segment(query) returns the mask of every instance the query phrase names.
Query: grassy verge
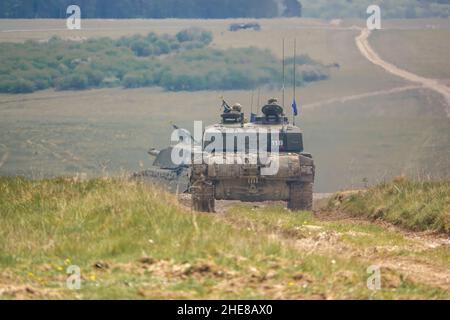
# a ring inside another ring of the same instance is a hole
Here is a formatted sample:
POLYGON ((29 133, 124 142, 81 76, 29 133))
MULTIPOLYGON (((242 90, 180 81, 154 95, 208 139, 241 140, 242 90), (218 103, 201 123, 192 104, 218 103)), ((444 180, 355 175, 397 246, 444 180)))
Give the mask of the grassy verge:
POLYGON ((374 219, 381 219, 402 227, 417 231, 423 231, 430 230, 450 234, 450 181, 434 182, 415 182, 402 178, 398 178, 392 182, 379 185, 364 192, 353 193, 349 195, 341 194, 337 194, 334 199, 330 201, 330 206, 341 209, 356 216, 362 216, 374 219))
POLYGON ((276 207, 264 211, 264 220, 259 219, 261 213, 246 206, 233 209, 227 219, 244 219, 240 226, 212 215, 195 214, 179 206, 172 196, 151 188, 127 181, 102 179, 83 181, 64 179, 34 181, 15 178, 0 178, 0 299, 38 298, 108 299, 121 298, 248 298, 279 299, 320 298, 434 298, 447 296, 444 290, 402 278, 392 270, 390 275, 398 280, 397 287, 375 292, 366 288, 366 263, 351 256, 344 256, 337 252, 329 254, 301 250, 276 235, 278 231, 298 227, 314 218, 308 213, 297 215, 276 207), (81 268, 81 290, 69 290, 66 285, 67 269, 72 264, 81 268))
MULTIPOLYGON (((437 239, 424 237, 408 236, 404 233, 372 223, 368 220, 353 219, 331 212, 323 212, 319 214, 314 214, 310 212, 291 212, 282 206, 263 205, 259 206, 252 206, 245 204, 239 204, 228 209, 226 215, 226 221, 259 234, 267 234, 283 239, 284 243, 292 245, 300 252, 307 255, 312 253, 332 259, 332 263, 336 263, 336 273, 330 274, 330 278, 341 275, 348 281, 349 275, 354 274, 356 270, 361 271, 362 266, 376 265, 381 267, 383 289, 370 297, 380 298, 413 299, 424 293, 422 285, 427 287, 431 296, 435 298, 440 295, 440 284, 446 283, 449 264, 450 248, 444 238, 437 239), (348 263, 345 267, 339 264, 345 261, 348 263)), ((361 292, 354 281, 349 281, 347 289, 354 293, 348 296, 358 296, 361 292)))

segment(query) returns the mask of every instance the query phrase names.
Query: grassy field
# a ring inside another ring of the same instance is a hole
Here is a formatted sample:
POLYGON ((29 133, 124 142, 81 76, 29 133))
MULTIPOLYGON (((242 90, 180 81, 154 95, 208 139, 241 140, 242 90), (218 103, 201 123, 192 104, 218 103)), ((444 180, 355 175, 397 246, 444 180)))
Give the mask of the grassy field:
POLYGON ((436 182, 417 182, 409 181, 402 176, 392 182, 379 185, 366 191, 352 194, 338 194, 331 200, 329 205, 332 207, 336 206, 340 209, 357 216, 364 216, 375 220, 380 219, 385 220, 400 226, 417 231, 423 231, 428 230, 446 233, 450 235, 450 181, 436 182))
MULTIPOLYGON (((137 34, 146 34, 150 32, 175 34, 183 29, 193 26, 204 27, 213 33, 213 46, 221 49, 246 47, 253 46, 264 49, 269 49, 280 58, 282 54, 282 38, 286 39, 286 55, 292 55, 293 49, 293 39, 297 38, 298 54, 303 53, 326 64, 338 63, 342 66, 339 71, 334 73, 334 81, 316 86, 311 95, 315 99, 328 98, 366 92, 372 90, 388 89, 405 83, 404 81, 388 74, 373 66, 362 57, 354 43, 354 37, 360 32, 347 26, 333 27, 327 21, 311 19, 264 19, 258 20, 262 27, 262 32, 244 31, 236 33, 227 31, 229 24, 239 21, 246 21, 241 19, 213 20, 187 20, 175 19, 153 20, 85 20, 81 30, 73 31, 65 30, 65 20, 0 20, 0 41, 6 41, 47 40, 55 35, 65 39, 81 40, 96 37, 108 37, 115 38, 137 34)), ((362 21, 349 21, 350 25, 363 25, 362 21)))
POLYGON ((195 214, 178 204, 174 197, 143 185, 116 179, 79 180, 75 178, 37 181, 14 178, 0 178, 0 217, 2 221, 0 232, 0 299, 33 299, 94 299, 134 298, 141 299, 181 298, 316 299, 390 299, 449 298, 447 265, 450 252, 440 239, 420 238, 415 239, 398 231, 360 221, 323 219, 308 212, 292 213, 280 206, 266 206, 234 205, 218 215, 195 214), (365 284, 369 275, 365 270, 371 265, 381 266, 382 288, 378 291, 370 291, 365 284), (66 286, 67 268, 72 265, 80 266, 82 281, 81 290, 69 290, 66 286))
POLYGON ((425 29, 423 30, 384 30, 374 33, 371 42, 382 58, 402 68, 425 77, 441 79, 446 80, 450 80, 450 65, 445 56, 441 53, 450 51, 450 45, 448 41, 442 40, 450 37, 450 29, 425 29), (421 47, 421 51, 416 49, 421 47))
MULTIPOLYGON (((216 122, 219 114, 219 92, 181 93, 167 93, 156 90, 140 89, 133 90, 103 89, 72 94, 48 92, 34 93, 29 100, 16 96, 0 97, 0 130, 1 136, 0 157, 5 157, 0 170, 3 175, 20 174, 37 178, 59 175, 73 175, 78 173, 97 174, 114 174, 139 170, 152 164, 146 152, 150 146, 160 148, 170 144, 171 120, 178 125, 192 130, 193 121, 201 119, 207 124, 216 122)), ((345 187, 355 188, 364 187, 363 179, 373 184, 403 173, 418 177, 444 178, 450 174, 448 164, 450 131, 447 118, 441 116, 439 108, 427 110, 421 105, 434 101, 439 104, 439 97, 429 92, 418 94, 415 90, 375 99, 366 99, 306 109, 299 123, 305 131, 305 148, 314 154, 317 164, 316 192, 332 192, 345 187)), ((248 113, 251 95, 244 91, 226 92, 226 97, 232 101, 242 101, 248 113)), ((267 99, 272 92, 262 98, 267 99)))
MULTIPOLYGON (((120 87, 124 88, 157 87, 170 91, 225 90, 250 90, 265 86, 279 88, 282 81, 281 61, 272 52, 253 47, 220 49, 210 47, 212 33, 203 29, 190 28, 182 30, 175 35, 164 34, 159 36, 151 31, 147 36, 135 35, 114 40, 110 38, 93 38, 86 41, 76 42, 53 37, 47 42, 28 41, 24 43, 0 43, 0 54, 2 58, 0 65, 0 92, 17 94, 34 92, 51 88, 57 90, 84 90, 88 89, 120 87)), ((334 66, 326 66, 302 54, 297 60, 296 79, 297 87, 311 82, 329 79, 329 69, 334 66)), ((286 59, 286 78, 293 79, 293 57, 286 59)))
MULTIPOLYGON (((166 20, 86 20, 81 31, 71 32, 64 29, 63 20, 0 20, 0 41, 45 40, 54 35, 79 39, 104 36, 117 37, 138 33, 146 34, 150 31, 173 34, 189 26, 202 26, 214 33, 213 47, 222 48, 255 46, 272 50, 276 55, 281 56, 281 38, 286 37, 286 53, 292 52, 292 39, 297 38, 298 53, 305 53, 325 64, 339 63, 340 69, 334 69, 329 80, 298 88, 297 95, 298 103, 305 107, 299 123, 305 131, 305 146, 315 157, 318 170, 316 192, 331 192, 345 188, 361 188, 368 184, 372 185, 401 174, 417 177, 448 178, 450 169, 449 160, 450 123, 443 113, 444 103, 440 96, 430 91, 416 88, 393 93, 386 90, 412 85, 403 80, 387 73, 364 59, 356 47, 354 38, 359 32, 352 25, 363 25, 363 21, 343 21, 341 26, 331 26, 327 21, 308 19, 285 19, 261 20, 262 32, 245 31, 234 33, 226 31, 227 26, 235 20, 166 20)), ((230 102, 239 101, 247 114, 251 111, 252 91, 210 91, 169 93, 156 89, 135 89, 125 90, 116 88, 74 92, 45 91, 24 95, 0 95, 0 175, 24 175, 37 178, 82 173, 90 175, 114 175, 147 167, 152 163, 145 153, 150 146, 161 148, 170 143, 171 122, 192 130, 193 120, 203 120, 206 125, 218 121, 221 94, 230 102)), ((448 20, 427 20, 399 21, 394 20, 383 23, 387 30, 373 36, 374 47, 382 53, 393 48, 399 57, 404 51, 419 59, 423 51, 421 42, 411 41, 407 52, 389 42, 379 43, 378 36, 389 38, 401 32, 416 33, 422 38, 424 33, 431 33, 431 41, 445 43, 449 26, 448 20), (431 24, 439 28, 430 29, 431 24)), ((448 51, 445 44, 437 45, 427 66, 433 64, 430 70, 443 70, 448 51)), ((271 96, 281 97, 281 93, 261 88, 260 105, 271 96)), ((256 110, 258 95, 254 91, 253 110, 256 110)), ((290 88, 286 94, 287 106, 291 99, 290 88)))

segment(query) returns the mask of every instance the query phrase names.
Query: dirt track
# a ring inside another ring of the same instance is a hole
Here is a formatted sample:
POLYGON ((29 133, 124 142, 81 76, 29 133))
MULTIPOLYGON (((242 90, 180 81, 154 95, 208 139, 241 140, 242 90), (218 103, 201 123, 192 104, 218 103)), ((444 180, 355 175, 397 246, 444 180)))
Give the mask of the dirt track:
MULTIPOLYGON (((337 254, 343 257, 355 258, 369 265, 376 264, 384 270, 394 271, 402 277, 411 279, 435 287, 450 291, 450 273, 448 268, 428 259, 420 258, 427 250, 438 250, 450 247, 450 240, 447 236, 426 232, 415 232, 404 230, 382 221, 372 221, 362 218, 351 217, 343 212, 330 210, 324 207, 323 200, 327 201, 331 194, 314 194, 314 216, 317 222, 306 227, 312 232, 299 239, 289 234, 274 230, 271 236, 303 252, 329 254, 337 254), (358 226, 375 224, 384 229, 386 233, 397 235, 405 241, 396 244, 374 243, 372 247, 361 247, 349 245, 342 239, 349 236, 354 237, 365 236, 360 232, 356 231, 358 226), (345 232, 328 230, 319 224, 323 222, 336 222, 348 226, 350 231, 345 232)), ((223 201, 216 201, 216 210, 218 218, 239 228, 246 228, 246 223, 230 220, 227 213, 229 209, 240 202, 236 201, 223 201)), ((256 209, 276 204, 285 205, 281 202, 261 202, 252 204, 256 209)), ((185 194, 179 196, 181 204, 190 208, 190 196, 185 194)))
POLYGON ((383 60, 374 50, 370 45, 368 40, 370 36, 371 31, 367 29, 362 29, 361 34, 355 38, 356 44, 358 48, 365 58, 374 64, 380 66, 388 72, 412 82, 419 83, 424 87, 430 89, 439 93, 446 99, 447 105, 446 111, 449 118, 450 116, 450 89, 446 85, 441 83, 437 80, 433 79, 425 78, 405 70, 401 69, 394 65, 383 60))
MULTIPOLYGON (((450 246, 450 238, 443 235, 439 235, 427 232, 418 232, 406 231, 383 221, 375 222, 360 218, 351 217, 342 212, 325 210, 321 209, 322 205, 318 202, 330 196, 327 194, 314 194, 316 209, 314 215, 318 222, 337 222, 349 226, 350 231, 360 225, 367 225, 374 224, 380 226, 388 232, 397 234, 406 241, 402 244, 388 245, 375 244, 369 248, 350 246, 342 239, 349 236, 356 237, 361 236, 360 232, 354 231, 341 232, 326 230, 322 226, 313 224, 307 227, 312 231, 308 236, 299 239, 288 234, 275 231, 270 235, 281 241, 293 246, 300 251, 310 253, 337 254, 343 257, 355 258, 369 265, 376 264, 384 270, 394 271, 403 278, 407 278, 435 287, 450 291, 450 273, 448 268, 438 264, 434 261, 417 258, 428 250, 436 250, 450 246)), ((236 221, 229 221, 227 213, 228 209, 239 202, 233 201, 217 201, 216 208, 220 218, 234 225, 236 221)), ((257 207, 264 207, 273 203, 253 203, 257 207)), ((246 224, 239 224, 235 226, 242 229, 246 224)))

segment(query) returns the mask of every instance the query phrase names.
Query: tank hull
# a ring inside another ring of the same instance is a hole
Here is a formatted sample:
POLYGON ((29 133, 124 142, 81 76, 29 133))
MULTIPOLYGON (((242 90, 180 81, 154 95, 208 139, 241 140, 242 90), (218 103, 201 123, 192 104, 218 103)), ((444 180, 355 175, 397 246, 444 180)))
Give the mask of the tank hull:
POLYGON ((237 200, 249 202, 274 201, 290 201, 292 197, 292 185, 308 185, 314 183, 315 169, 314 162, 310 157, 300 154, 293 153, 285 154, 279 154, 276 156, 269 156, 265 163, 245 164, 245 158, 248 162, 256 159, 249 159, 247 155, 235 153, 217 156, 213 155, 206 158, 204 163, 193 166, 192 178, 192 185, 199 181, 206 181, 214 186, 214 198, 217 200, 237 200))

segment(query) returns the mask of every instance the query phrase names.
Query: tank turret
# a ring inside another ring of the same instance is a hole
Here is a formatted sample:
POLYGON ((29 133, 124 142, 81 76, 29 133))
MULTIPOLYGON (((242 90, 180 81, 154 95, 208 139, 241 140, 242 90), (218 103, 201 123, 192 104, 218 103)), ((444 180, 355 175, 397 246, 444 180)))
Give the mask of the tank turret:
POLYGON ((223 112, 221 116, 222 120, 222 124, 244 123, 244 115, 242 112, 242 108, 241 104, 237 103, 230 107, 224 99, 222 103, 223 112))
POLYGON ((188 191, 189 187, 190 166, 186 165, 178 165, 173 163, 171 155, 172 155, 173 147, 170 147, 160 150, 152 148, 147 153, 154 158, 152 166, 148 169, 143 171, 137 172, 132 175, 132 178, 140 181, 152 183, 164 188, 173 193, 184 193, 188 191))
POLYGON ((308 210, 312 208, 313 185, 315 173, 315 166, 311 155, 303 152, 303 136, 299 127, 290 124, 282 108, 276 99, 271 99, 261 109, 262 114, 256 117, 254 122, 246 123, 241 109, 235 111, 224 102, 225 107, 222 116, 222 122, 205 128, 203 143, 204 149, 202 162, 193 164, 191 178, 192 205, 194 210, 210 212, 214 210, 214 200, 267 201, 287 201, 289 209, 296 210, 308 210), (217 139, 217 134, 223 134, 223 144, 213 144, 217 139), (269 174, 264 173, 273 165, 278 169, 274 172, 269 174), (260 151, 264 152, 268 155, 265 163, 261 159, 260 151), (245 145, 240 147, 236 145, 239 141, 245 145), (240 126, 230 125, 239 122, 240 126), (249 143, 253 140, 253 147, 249 143), (263 150, 264 145, 267 149, 263 150))

